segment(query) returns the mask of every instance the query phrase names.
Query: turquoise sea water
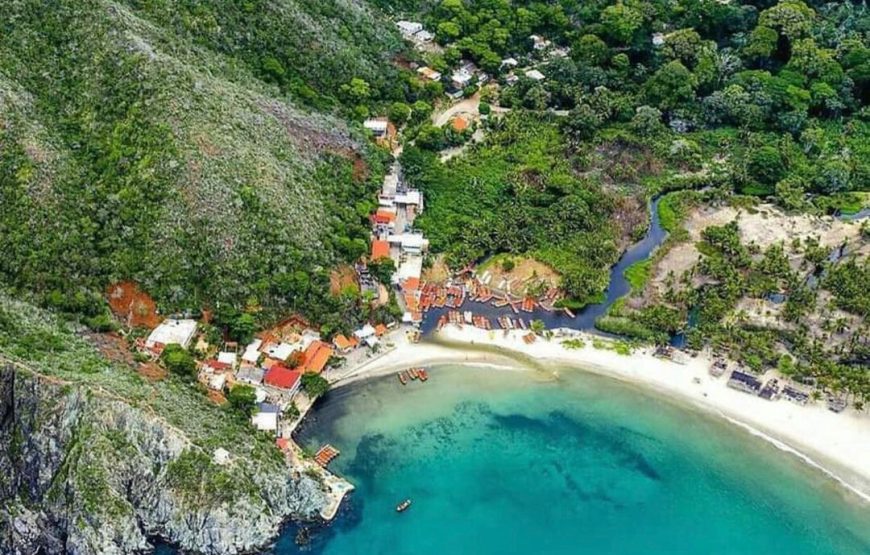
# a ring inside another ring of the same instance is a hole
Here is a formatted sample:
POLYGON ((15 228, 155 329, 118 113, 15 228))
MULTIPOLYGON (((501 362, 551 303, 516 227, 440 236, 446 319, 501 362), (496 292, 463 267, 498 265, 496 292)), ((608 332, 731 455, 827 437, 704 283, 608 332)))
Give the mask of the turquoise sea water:
MULTIPOLYGON (((329 441, 343 452, 331 467, 358 486, 332 525, 313 531, 312 543, 301 552, 329 555, 374 554, 568 554, 701 553, 870 554, 870 508, 851 498, 830 480, 764 442, 709 417, 608 379, 563 369, 558 380, 540 372, 444 367, 433 370, 428 383, 413 382, 403 388, 393 376, 335 391, 320 405, 299 439, 310 448, 329 441), (402 515, 395 512, 396 504, 409 496, 414 505, 402 515)), ((297 529, 290 527, 275 547, 275 554, 299 553, 293 541, 297 529)))

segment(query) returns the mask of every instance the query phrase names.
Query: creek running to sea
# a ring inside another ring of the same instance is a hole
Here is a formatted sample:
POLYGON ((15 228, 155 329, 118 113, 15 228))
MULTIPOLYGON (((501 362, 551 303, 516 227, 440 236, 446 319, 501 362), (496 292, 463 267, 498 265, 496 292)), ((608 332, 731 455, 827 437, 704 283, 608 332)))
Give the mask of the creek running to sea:
MULTIPOLYGON (((590 304, 576 311, 574 319, 560 310, 547 311, 537 307, 532 313, 523 313, 523 317, 530 320, 537 319, 542 320, 549 329, 562 327, 590 331, 595 330, 595 320, 605 314, 613 303, 630 292, 631 287, 624 274, 625 270, 634 263, 648 258, 664 241, 668 235, 661 225, 658 213, 658 207, 661 197, 657 197, 649 203, 650 225, 644 237, 626 250, 610 271, 609 284, 604 294, 604 299, 601 303, 590 304)), ((463 310, 470 310, 476 314, 494 319, 502 315, 514 315, 509 307, 496 308, 489 303, 480 303, 467 300, 463 310)), ((451 309, 445 308, 432 308, 425 315, 420 330, 425 334, 434 330, 440 317, 451 309)))
POLYGON ((293 543, 299 528, 291 524, 270 553, 326 555, 569 554, 858 554, 870 554, 870 507, 849 495, 825 476, 765 442, 709 416, 614 380, 564 368, 556 380, 550 372, 527 370, 499 370, 458 365, 433 368, 428 382, 401 386, 394 377, 376 379, 335 390, 318 403, 297 440, 312 449, 327 441, 342 451, 330 468, 357 485, 333 523, 311 529, 311 544, 300 548, 293 543), (395 505, 410 497, 411 508, 398 515, 395 505))

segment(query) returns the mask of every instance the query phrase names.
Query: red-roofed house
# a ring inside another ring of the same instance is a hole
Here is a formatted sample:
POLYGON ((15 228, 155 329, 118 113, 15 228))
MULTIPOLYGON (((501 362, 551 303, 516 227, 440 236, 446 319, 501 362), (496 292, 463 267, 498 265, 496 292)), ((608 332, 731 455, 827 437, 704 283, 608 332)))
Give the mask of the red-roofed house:
POLYGON ((390 249, 388 241, 378 240, 372 240, 372 246, 371 259, 376 260, 382 258, 388 258, 390 254, 390 249))
POLYGON ((276 439, 276 446, 281 450, 287 450, 289 447, 289 442, 288 438, 280 437, 276 439))
POLYGON ((296 370, 292 370, 282 365, 273 365, 264 376, 264 383, 270 386, 287 390, 292 394, 298 390, 300 383, 301 373, 296 370))
POLYGON ((378 338, 379 337, 383 336, 387 331, 387 327, 383 324, 379 324, 375 326, 375 334, 378 338))
POLYGON ((206 360, 202 364, 202 368, 207 371, 217 372, 221 372, 232 369, 232 365, 213 359, 206 360))

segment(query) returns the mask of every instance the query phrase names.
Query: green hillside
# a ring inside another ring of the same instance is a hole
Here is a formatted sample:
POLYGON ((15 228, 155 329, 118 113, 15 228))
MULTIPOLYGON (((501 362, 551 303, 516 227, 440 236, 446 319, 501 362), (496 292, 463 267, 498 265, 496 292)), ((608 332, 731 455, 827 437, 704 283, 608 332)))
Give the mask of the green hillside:
POLYGON ((388 97, 383 85, 397 72, 386 59, 400 45, 390 25, 356 3, 295 1, 247 2, 239 9, 236 2, 60 0, 50 2, 15 0, 5 4, 0 25, 0 231, 4 245, 0 276, 20 291, 32 292, 52 307, 95 315, 103 309, 99 296, 106 284, 119 279, 136 279, 168 310, 223 302, 281 308, 307 305, 313 312, 332 310, 324 296, 327 269, 339 261, 353 259, 366 250, 368 205, 383 172, 383 162, 361 134, 345 125, 339 87, 357 76, 370 83, 369 103, 388 97), (312 109, 312 94, 324 94, 320 106, 335 106, 334 115, 312 109))

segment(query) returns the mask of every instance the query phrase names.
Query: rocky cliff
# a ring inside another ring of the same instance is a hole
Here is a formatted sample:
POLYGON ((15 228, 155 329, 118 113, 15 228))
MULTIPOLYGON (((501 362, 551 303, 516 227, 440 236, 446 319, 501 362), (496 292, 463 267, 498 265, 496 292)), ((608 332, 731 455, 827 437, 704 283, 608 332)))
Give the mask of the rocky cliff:
POLYGON ((231 451, 231 461, 222 467, 212 462, 211 446, 193 443, 186 433, 153 411, 150 405, 138 406, 105 390, 72 383, 5 365, 0 372, 0 553, 125 554, 149 550, 149 537, 159 536, 197 553, 226 554, 246 552, 268 543, 286 518, 313 519, 326 501, 319 482, 288 467, 278 452, 262 440, 257 448, 233 452, 233 445, 224 446, 231 451))

